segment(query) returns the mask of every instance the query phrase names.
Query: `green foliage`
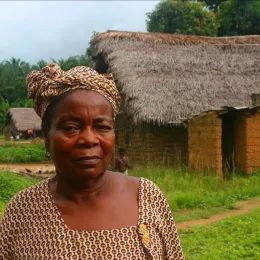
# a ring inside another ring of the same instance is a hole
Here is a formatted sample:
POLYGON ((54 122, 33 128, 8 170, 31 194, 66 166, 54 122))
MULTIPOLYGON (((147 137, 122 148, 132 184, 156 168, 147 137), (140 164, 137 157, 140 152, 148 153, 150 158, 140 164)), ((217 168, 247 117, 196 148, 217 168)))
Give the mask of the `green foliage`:
POLYGON ((35 162, 39 162, 46 161, 47 159, 45 155, 45 148, 43 143, 39 144, 33 144, 27 145, 29 144, 14 145, 10 143, 6 145, 1 145, 0 150, 0 163, 18 163, 35 162))
POLYGON ((4 208, 6 204, 16 193, 37 183, 40 180, 30 177, 24 177, 17 174, 5 172, 0 172, 0 220, 2 216, 4 211, 4 208))
POLYGON ((89 66, 89 59, 87 55, 82 55, 80 56, 72 56, 67 59, 62 59, 55 61, 57 60, 52 59, 52 61, 58 64, 62 70, 67 71, 77 66, 89 66))
POLYGON ((86 55, 91 58, 93 59, 94 58, 93 55, 94 50, 93 49, 93 38, 99 34, 98 32, 94 31, 93 30, 91 38, 89 42, 89 46, 86 51, 86 55))
MULTIPOLYGON (((32 102, 27 99, 26 77, 28 73, 34 70, 40 70, 47 65, 47 62, 43 60, 38 61, 37 64, 31 65, 30 64, 15 58, 12 58, 8 61, 4 61, 0 63, 0 97, 5 100, 8 100, 10 107, 32 107, 32 102)), ((89 59, 87 55, 82 55, 78 56, 73 56, 66 59, 61 59, 57 61, 51 60, 58 63, 62 69, 66 71, 74 67, 79 66, 89 66, 89 59)))
POLYGON ((197 174, 189 172, 185 167, 175 169, 151 168, 137 168, 132 174, 135 176, 148 178, 157 184, 161 188, 169 203, 172 210, 181 209, 187 209, 204 208, 219 206, 231 206, 234 202, 247 199, 251 197, 260 196, 260 176, 257 174, 251 174, 248 178, 241 176, 234 176, 232 179, 224 181, 217 176, 198 176, 197 174))
POLYGON ((187 260, 220 260, 227 259, 225 260, 238 259, 260 259, 260 230, 259 226, 260 220, 260 207, 252 212, 245 215, 229 218, 207 226, 195 227, 186 231, 180 231, 180 237, 185 256, 187 260))
POLYGON ((182 34, 193 35, 216 36, 218 31, 219 24, 216 20, 215 13, 208 10, 204 8, 205 4, 204 3, 189 1, 186 2, 170 0, 162 0, 156 7, 152 12, 147 14, 147 30, 150 32, 175 33, 182 34))
POLYGON ((219 21, 221 25, 219 32, 219 36, 254 35, 260 34, 260 0, 249 0, 245 1, 237 0, 227 0, 220 5, 219 14, 219 21))
POLYGON ((203 219, 207 219, 214 215, 226 212, 230 210, 238 209, 235 206, 231 205, 225 205, 227 206, 209 207, 202 208, 187 210, 176 210, 173 212, 174 220, 176 223, 186 221, 196 220, 203 219))
POLYGON ((0 172, 0 200, 2 203, 6 203, 18 192, 39 182, 39 179, 34 178, 30 177, 25 177, 17 174, 5 172, 0 172))
POLYGON ((207 8, 209 8, 211 10, 217 11, 219 6, 222 2, 227 1, 225 0, 197 0, 200 2, 204 2, 206 4, 207 8))
POLYGON ((9 104, 8 100, 5 100, 5 99, 1 97, 1 94, 0 96, 0 131, 2 131, 4 125, 7 112, 9 108, 9 104))
POLYGON ((15 108, 16 107, 31 108, 33 107, 33 103, 32 99, 28 99, 20 100, 19 97, 16 101, 11 104, 12 105, 10 106, 15 108))

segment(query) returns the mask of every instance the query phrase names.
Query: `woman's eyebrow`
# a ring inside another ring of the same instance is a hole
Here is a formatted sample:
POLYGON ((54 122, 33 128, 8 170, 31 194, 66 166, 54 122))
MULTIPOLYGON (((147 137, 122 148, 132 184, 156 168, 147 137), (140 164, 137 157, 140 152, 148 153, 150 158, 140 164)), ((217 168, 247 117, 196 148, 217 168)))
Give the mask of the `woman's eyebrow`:
POLYGON ((94 120, 95 123, 100 123, 104 122, 113 123, 113 121, 110 117, 102 116, 103 117, 99 117, 95 119, 94 120))
POLYGON ((79 122, 83 121, 81 120, 83 119, 75 115, 62 115, 60 116, 59 116, 57 121, 60 122, 63 120, 70 121, 79 122))

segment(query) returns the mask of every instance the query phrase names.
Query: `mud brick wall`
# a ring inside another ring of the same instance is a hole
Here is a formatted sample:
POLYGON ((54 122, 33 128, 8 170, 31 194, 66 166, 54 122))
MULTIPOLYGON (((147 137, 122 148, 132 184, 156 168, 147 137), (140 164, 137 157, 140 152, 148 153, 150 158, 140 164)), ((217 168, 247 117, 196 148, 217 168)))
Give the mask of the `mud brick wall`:
POLYGON ((250 173, 255 170, 260 170, 260 112, 259 112, 247 118, 247 125, 246 123, 247 129, 247 164, 246 173, 250 173))
POLYGON ((140 129, 137 127, 133 127, 132 134, 132 144, 126 147, 124 142, 125 136, 125 132, 123 129, 119 131, 118 136, 118 142, 116 145, 116 149, 120 147, 124 147, 127 149, 128 155, 133 165, 154 166, 172 166, 178 163, 187 163, 187 149, 188 145, 187 138, 187 130, 183 127, 173 128, 175 127, 159 126, 153 126, 148 124, 140 129))
POLYGON ((241 168, 244 172, 248 174, 255 170, 260 170, 260 112, 253 114, 240 115, 236 121, 237 127, 237 133, 241 134, 236 134, 235 149, 235 156, 237 167, 241 168))
POLYGON ((200 116, 193 119, 188 122, 188 143, 189 165, 189 169, 196 172, 201 173, 206 171, 210 172, 214 172, 222 176, 222 144, 221 146, 222 138, 222 121, 217 115, 217 114, 212 112, 205 115, 200 116))
POLYGON ((235 167, 237 167, 246 173, 247 171, 247 117, 245 114, 241 113, 237 113, 237 116, 235 122, 235 128, 234 147, 234 159, 235 167))

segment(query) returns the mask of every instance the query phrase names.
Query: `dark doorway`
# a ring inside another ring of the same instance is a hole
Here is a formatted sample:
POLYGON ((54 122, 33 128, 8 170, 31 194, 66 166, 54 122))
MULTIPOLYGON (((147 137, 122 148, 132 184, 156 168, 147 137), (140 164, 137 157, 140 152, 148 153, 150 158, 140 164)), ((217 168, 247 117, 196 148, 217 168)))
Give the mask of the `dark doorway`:
POLYGON ((224 178, 230 178, 234 169, 234 133, 235 129, 234 125, 235 121, 235 112, 229 111, 229 112, 221 116, 222 118, 222 156, 223 174, 224 178))

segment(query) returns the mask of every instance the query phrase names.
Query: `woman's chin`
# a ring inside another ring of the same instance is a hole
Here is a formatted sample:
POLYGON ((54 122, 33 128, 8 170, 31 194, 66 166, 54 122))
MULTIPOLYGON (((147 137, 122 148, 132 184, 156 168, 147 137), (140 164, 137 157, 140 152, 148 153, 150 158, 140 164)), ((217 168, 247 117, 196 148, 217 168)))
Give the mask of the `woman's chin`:
POLYGON ((88 168, 78 169, 75 170, 74 174, 75 178, 76 176, 81 179, 83 178, 84 179, 94 179, 98 177, 103 175, 106 170, 104 170, 94 167, 89 168, 91 167, 88 168))

